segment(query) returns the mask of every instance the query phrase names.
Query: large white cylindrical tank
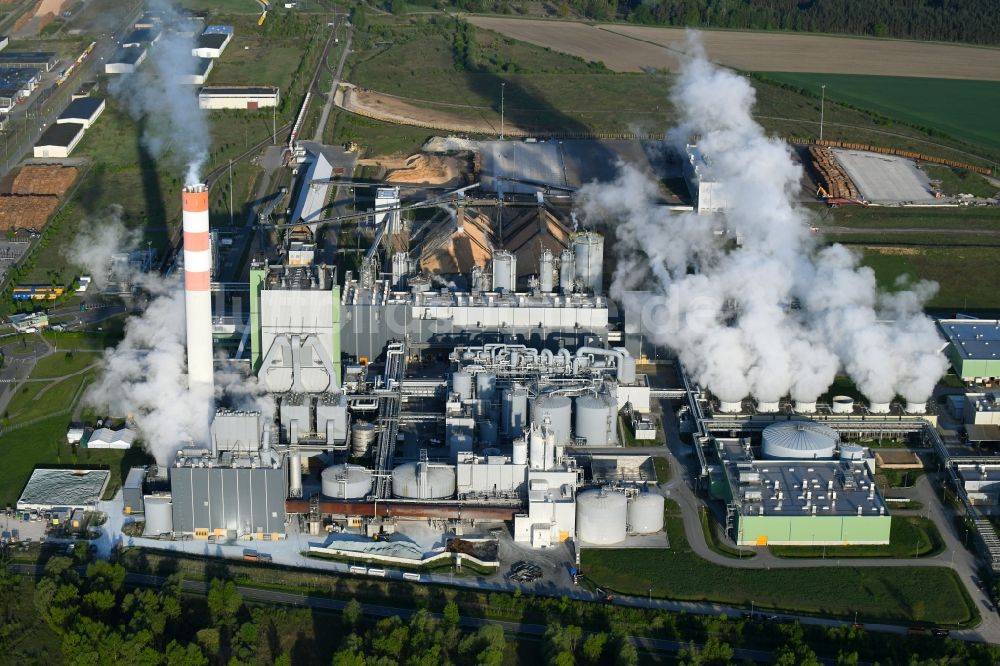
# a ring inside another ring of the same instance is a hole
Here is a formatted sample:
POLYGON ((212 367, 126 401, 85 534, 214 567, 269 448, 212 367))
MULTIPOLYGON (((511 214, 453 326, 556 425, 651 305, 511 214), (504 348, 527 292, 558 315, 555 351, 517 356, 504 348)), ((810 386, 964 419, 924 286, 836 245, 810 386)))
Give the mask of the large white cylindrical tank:
POLYGON ((465 371, 457 371, 452 374, 452 392, 459 394, 461 400, 468 400, 472 398, 472 385, 473 380, 471 374, 465 371))
POLYGON ((595 294, 601 294, 603 286, 603 261, 604 239, 602 235, 594 232, 583 232, 573 235, 572 242, 575 260, 575 272, 577 282, 581 284, 585 290, 591 290, 595 294))
POLYGON ((742 413, 742 401, 730 401, 720 400, 719 405, 719 411, 722 413, 742 413))
POLYGON ((555 434, 557 445, 569 445, 572 434, 571 427, 572 403, 569 397, 558 395, 543 395, 536 399, 532 407, 532 423, 540 427, 547 417, 555 434))
POLYGON ((906 413, 911 414, 922 414, 926 413, 927 406, 926 402, 921 402, 907 401, 905 408, 906 413))
POLYGON ((613 446, 617 441, 616 434, 615 403, 606 396, 590 396, 586 395, 576 398, 575 413, 575 427, 574 431, 576 439, 584 439, 587 446, 613 446))
POLYGON ((553 291, 554 285, 554 274, 555 270, 554 266, 555 260, 551 251, 547 248, 542 251, 539 262, 539 287, 542 292, 548 293, 553 291))
POLYGON ((848 396, 838 395, 833 397, 831 403, 832 412, 836 414, 849 414, 853 413, 854 405, 854 399, 848 396))
POLYGON ((609 545, 624 542, 627 535, 627 499, 622 492, 608 492, 598 489, 583 491, 577 497, 577 528, 579 541, 597 545, 609 545))
POLYGON ((839 442, 839 436, 831 427, 812 421, 780 421, 769 425, 763 431, 763 457, 771 459, 788 459, 807 460, 832 458, 839 442))
POLYGON ((511 292, 515 291, 516 279, 516 257, 509 252, 502 250, 494 252, 493 257, 493 290, 500 292, 511 292))
POLYGON ((144 536, 157 536, 173 532, 172 515, 172 501, 170 496, 145 496, 143 500, 144 504, 145 519, 144 536))
POLYGON ((302 497, 302 473, 301 454, 295 453, 288 457, 289 493, 290 497, 302 497))
POLYGON ((511 437, 518 437, 524 432, 527 426, 528 404, 528 391, 524 386, 515 384, 514 386, 503 391, 502 400, 502 424, 505 434, 511 437))
POLYGON ((455 493, 456 486, 455 468, 453 466, 418 462, 413 462, 400 465, 393 469, 392 476, 393 496, 410 499, 444 499, 452 497, 455 493))
POLYGON ((869 406, 869 411, 874 414, 884 414, 889 413, 890 409, 890 402, 871 402, 869 406))
POLYGON ((560 255, 559 280, 560 290, 565 294, 573 292, 573 286, 575 279, 575 259, 572 251, 566 248, 560 255))
POLYGON ((662 495, 650 492, 644 492, 632 498, 628 505, 628 530, 634 534, 649 534, 662 531, 664 524, 664 514, 665 500, 662 495))
POLYGON ((796 400, 794 403, 794 410, 796 413, 807 414, 816 413, 816 401, 804 401, 796 400))
POLYGON ((538 470, 545 469, 545 439, 539 426, 535 426, 531 428, 529 438, 529 454, 530 468, 538 470))
POLYGON ((757 404, 757 411, 760 413, 774 413, 779 411, 779 401, 769 401, 759 400, 757 404))
POLYGON ((361 466, 345 464, 337 464, 324 469, 321 474, 321 493, 327 497, 341 499, 355 499, 362 498, 368 495, 372 486, 372 475, 371 471, 361 466))
POLYGON ((513 441, 512 450, 512 463, 515 465, 523 465, 528 464, 528 442, 526 438, 522 436, 513 441))
POLYGON ((357 421, 352 424, 351 455, 355 457, 365 456, 370 449, 376 438, 376 428, 374 424, 367 422, 357 421))
POLYGON ((623 349, 623 354, 617 361, 619 365, 618 369, 617 378, 620 384, 633 384, 636 380, 636 359, 623 349))
POLYGON ((543 427, 544 443, 544 469, 554 469, 556 460, 556 450, 557 446, 556 441, 555 434, 551 429, 547 430, 543 427))

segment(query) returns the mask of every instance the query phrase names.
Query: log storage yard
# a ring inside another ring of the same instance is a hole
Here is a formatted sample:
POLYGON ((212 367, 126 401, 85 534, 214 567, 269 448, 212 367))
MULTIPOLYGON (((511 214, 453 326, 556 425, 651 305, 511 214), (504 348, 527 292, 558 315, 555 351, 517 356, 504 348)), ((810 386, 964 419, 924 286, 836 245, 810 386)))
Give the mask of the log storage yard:
POLYGON ((984 0, 957 3, 785 2, 415 1, 29 0, 0 4, 0 127, 0 608, 0 663, 285 664, 1000 664, 1000 153, 1000 5, 984 0))

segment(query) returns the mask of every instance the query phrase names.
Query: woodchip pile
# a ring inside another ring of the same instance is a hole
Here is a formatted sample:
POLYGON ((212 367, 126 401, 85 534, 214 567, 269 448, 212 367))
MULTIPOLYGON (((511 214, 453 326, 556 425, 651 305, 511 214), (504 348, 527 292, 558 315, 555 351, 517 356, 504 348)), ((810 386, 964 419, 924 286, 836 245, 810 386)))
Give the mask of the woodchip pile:
POLYGON ((11 186, 11 194, 54 195, 61 198, 71 186, 77 177, 77 169, 73 167, 53 165, 30 164, 21 168, 15 177, 11 186))
POLYGON ((61 199, 72 186, 78 174, 77 168, 58 165, 30 164, 23 166, 10 182, 10 193, 0 195, 0 232, 23 230, 40 231, 44 228, 49 218, 58 207, 61 199))

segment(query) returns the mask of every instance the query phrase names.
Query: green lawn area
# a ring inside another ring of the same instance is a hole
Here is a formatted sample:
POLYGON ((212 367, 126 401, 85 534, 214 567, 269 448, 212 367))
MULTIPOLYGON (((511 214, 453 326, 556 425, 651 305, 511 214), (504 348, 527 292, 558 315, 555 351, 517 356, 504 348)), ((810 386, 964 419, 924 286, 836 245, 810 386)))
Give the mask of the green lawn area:
POLYGON ((709 547, 713 551, 724 556, 739 559, 749 559, 755 557, 756 553, 752 550, 738 548, 729 544, 721 539, 718 533, 717 523, 703 510, 699 510, 701 526, 705 537, 706 543, 709 547))
POLYGON ((662 484, 668 482, 671 476, 670 466, 667 459, 662 457, 653 457, 652 459, 658 484, 662 484))
POLYGON ((929 164, 925 164, 923 168, 930 179, 940 181, 940 188, 945 195, 971 194, 978 197, 987 198, 994 198, 1000 189, 986 180, 983 176, 965 169, 929 164))
POLYGON ((817 91, 820 85, 826 85, 826 98, 867 109, 920 126, 929 127, 976 146, 988 147, 995 151, 1000 151, 1000 128, 996 121, 996 110, 1000 105, 1000 82, 900 77, 802 73, 768 72, 766 76, 780 82, 817 91))
POLYGON ((770 551, 775 555, 788 558, 814 558, 818 557, 835 558, 904 558, 925 557, 937 554, 943 550, 944 545, 936 526, 927 518, 916 516, 893 516, 891 525, 890 542, 889 546, 863 546, 829 547, 803 546, 771 546, 770 551))
POLYGON ((53 378, 77 372, 98 361, 102 358, 103 354, 95 352, 66 352, 58 351, 45 357, 36 363, 31 375, 33 379, 53 378))
MULTIPOLYGON (((935 209, 917 208, 844 206, 836 209, 824 209, 820 214, 822 224, 860 229, 867 229, 875 231, 882 229, 966 229, 995 231, 1000 230, 1000 207, 955 207, 935 209)), ((953 242, 952 238, 938 239, 953 242)))
POLYGON ((81 387, 92 379, 98 371, 97 369, 59 381, 47 382, 27 382, 20 385, 7 407, 5 421, 15 425, 70 408, 81 387))
POLYGON ((919 621, 943 625, 969 624, 979 617, 977 610, 954 572, 943 567, 861 567, 782 569, 738 569, 719 566, 705 561, 692 552, 686 538, 676 504, 667 500, 666 526, 671 545, 669 549, 644 550, 586 549, 582 551, 582 568, 595 584, 626 594, 645 595, 651 589, 654 596, 679 600, 708 601, 749 607, 752 601, 758 608, 794 611, 837 617, 853 618, 856 612, 861 620, 919 621))

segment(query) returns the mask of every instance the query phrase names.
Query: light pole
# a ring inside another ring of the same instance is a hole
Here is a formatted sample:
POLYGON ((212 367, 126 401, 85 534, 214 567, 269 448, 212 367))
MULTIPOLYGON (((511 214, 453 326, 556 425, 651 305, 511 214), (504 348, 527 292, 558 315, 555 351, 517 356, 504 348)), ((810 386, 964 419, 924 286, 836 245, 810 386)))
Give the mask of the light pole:
POLYGON ((504 102, 505 82, 501 82, 501 124, 500 139, 503 140, 504 138, 504 102))
POLYGON ((232 227, 234 221, 233 202, 233 181, 232 162, 232 158, 229 161, 229 196, 230 218, 230 223, 232 227))
POLYGON ((820 129, 819 138, 821 142, 823 139, 824 111, 825 103, 825 83, 821 87, 821 114, 820 129))

